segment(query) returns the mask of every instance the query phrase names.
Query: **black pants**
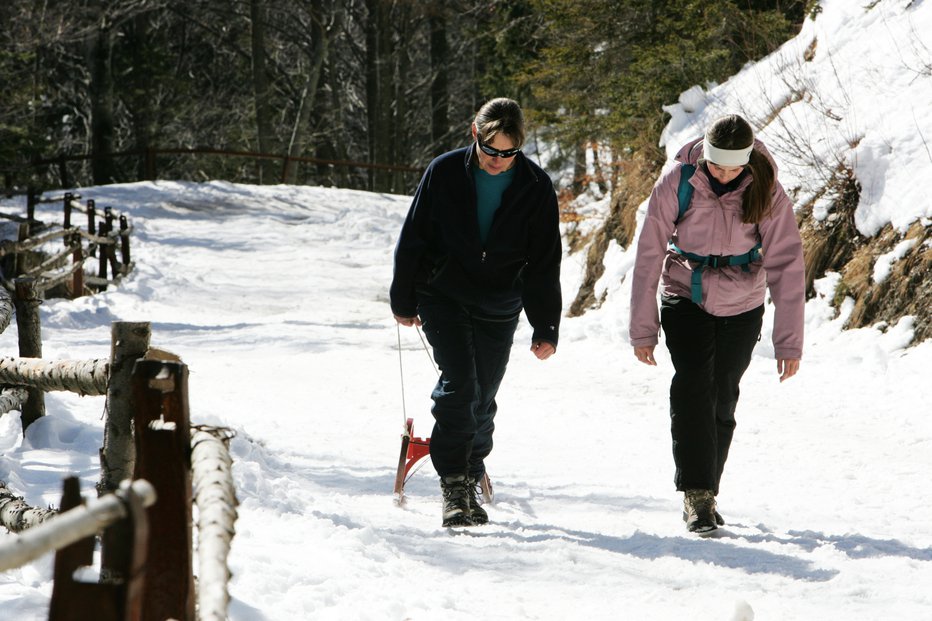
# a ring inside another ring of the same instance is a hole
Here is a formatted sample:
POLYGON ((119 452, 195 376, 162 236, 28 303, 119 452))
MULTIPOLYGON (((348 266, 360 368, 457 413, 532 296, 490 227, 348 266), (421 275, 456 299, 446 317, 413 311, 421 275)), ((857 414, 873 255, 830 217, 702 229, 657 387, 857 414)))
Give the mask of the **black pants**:
POLYGON ((505 373, 518 321, 518 314, 499 318, 477 315, 456 302, 437 296, 420 296, 418 313, 423 323, 424 332, 433 349, 434 358, 442 373, 431 395, 434 402, 432 409, 435 422, 430 441, 430 455, 435 468, 441 477, 460 474, 469 474, 477 479, 485 472, 484 460, 492 450, 493 443, 494 419, 497 409, 495 398, 505 373))
POLYGON ((670 408, 676 488, 681 491, 689 489, 708 489, 717 493, 736 424, 734 414, 739 395, 739 382, 750 362, 753 349, 760 335, 764 310, 763 305, 745 313, 728 317, 713 316, 686 298, 664 298, 661 308, 661 323, 675 370, 670 390, 670 408))

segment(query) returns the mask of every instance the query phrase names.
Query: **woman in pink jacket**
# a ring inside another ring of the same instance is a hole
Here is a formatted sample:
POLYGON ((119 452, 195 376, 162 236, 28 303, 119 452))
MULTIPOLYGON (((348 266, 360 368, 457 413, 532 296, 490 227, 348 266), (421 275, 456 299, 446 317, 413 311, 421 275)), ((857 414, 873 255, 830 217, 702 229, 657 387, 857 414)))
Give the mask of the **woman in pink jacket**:
POLYGON ((715 501, 734 430, 740 379, 748 366, 762 327, 765 291, 768 287, 775 307, 773 342, 780 382, 793 376, 799 368, 803 342, 804 268, 801 239, 789 198, 776 178, 776 166, 763 144, 754 138, 752 127, 741 116, 731 115, 717 120, 703 137, 684 146, 675 158, 678 164, 660 178, 653 189, 638 243, 631 302, 630 339, 639 362, 656 366, 654 351, 661 325, 675 370, 670 390, 670 407, 676 489, 684 492, 684 519, 690 532, 705 533, 724 525, 715 501), (658 281, 662 285, 659 317, 656 299, 658 281))

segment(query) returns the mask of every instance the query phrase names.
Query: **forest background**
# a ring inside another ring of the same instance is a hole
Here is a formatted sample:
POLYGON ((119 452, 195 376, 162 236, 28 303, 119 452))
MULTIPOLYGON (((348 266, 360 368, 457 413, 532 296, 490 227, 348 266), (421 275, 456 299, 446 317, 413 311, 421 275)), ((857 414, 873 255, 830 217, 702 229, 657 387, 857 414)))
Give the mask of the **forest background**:
MULTIPOLYGON (((609 196, 612 204, 596 230, 566 228, 569 251, 587 251, 586 274, 579 291, 567 292, 567 313, 573 317, 601 304, 595 285, 604 273, 603 255, 613 241, 625 248, 634 240, 637 210, 667 159, 659 137, 670 116, 663 108, 697 85, 710 89, 797 35, 806 17, 816 18, 821 11, 818 0, 116 0, 6 0, 0 7, 0 85, 0 181, 8 194, 153 179, 308 184, 402 194, 412 193, 423 169, 434 156, 469 142, 469 124, 480 104, 494 96, 509 96, 523 103, 533 133, 528 153, 546 151, 548 171, 557 178, 564 221, 572 224, 582 195, 609 196)), ((849 164, 814 160, 801 135, 804 164, 824 169, 824 195, 832 196, 839 219, 830 227, 812 216, 812 204, 796 204, 806 250, 808 287, 828 271, 842 273, 835 306, 850 296, 857 301, 848 328, 895 322, 905 314, 915 317, 915 343, 932 335, 932 315, 921 301, 932 294, 931 228, 920 223, 909 235, 920 240, 905 257, 899 274, 877 286, 869 269, 875 257, 893 249, 902 235, 891 229, 868 239, 853 223, 861 188, 849 164)), ((805 84, 791 86, 800 99, 810 90, 805 84)), ((777 113, 753 121, 759 128, 777 113)))
POLYGON ((612 155, 595 159, 607 184, 634 163, 656 173, 664 160, 657 138, 666 120, 661 106, 692 85, 724 80, 747 62, 765 55, 798 32, 806 11, 805 0, 433 0, 6 0, 0 8, 0 78, 5 94, 0 101, 0 170, 8 189, 30 182, 60 185, 61 170, 35 162, 55 160, 59 155, 92 157, 69 162, 67 180, 77 186, 132 181, 147 177, 143 153, 150 148, 207 148, 415 168, 414 172, 321 164, 283 166, 277 160, 174 155, 158 160, 159 177, 171 179, 306 183, 400 193, 412 192, 420 170, 436 155, 466 143, 470 118, 486 99, 509 96, 522 102, 532 122, 577 170, 576 188, 584 187, 586 150, 601 146, 612 155))

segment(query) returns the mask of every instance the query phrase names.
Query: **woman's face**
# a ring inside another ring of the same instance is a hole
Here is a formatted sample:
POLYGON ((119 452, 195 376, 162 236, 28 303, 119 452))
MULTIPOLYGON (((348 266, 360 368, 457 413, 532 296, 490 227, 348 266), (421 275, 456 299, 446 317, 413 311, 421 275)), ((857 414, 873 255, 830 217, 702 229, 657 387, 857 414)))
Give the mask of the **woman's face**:
MULTIPOLYGON (((502 157, 486 154, 477 144, 475 148, 480 168, 487 173, 491 175, 496 175, 511 168, 516 160, 515 154, 508 157, 502 157)), ((485 142, 483 144, 497 151, 506 152, 515 149, 515 145, 512 139, 502 133, 498 133, 491 141, 485 142)), ((472 130, 473 138, 478 141, 478 136, 475 124, 473 124, 472 130)))
POLYGON ((709 171, 716 180, 723 184, 726 184, 733 180, 741 173, 744 168, 743 166, 728 167, 722 166, 707 161, 707 166, 709 171))

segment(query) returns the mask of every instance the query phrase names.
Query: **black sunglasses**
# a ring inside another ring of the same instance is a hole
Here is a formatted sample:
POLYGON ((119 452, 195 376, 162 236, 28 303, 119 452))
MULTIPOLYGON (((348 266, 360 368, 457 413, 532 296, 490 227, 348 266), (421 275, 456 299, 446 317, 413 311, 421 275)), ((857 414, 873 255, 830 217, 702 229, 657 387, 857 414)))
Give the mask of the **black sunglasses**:
POLYGON ((512 158, 520 152, 520 148, 514 148, 506 150, 499 150, 486 144, 477 135, 477 143, 481 151, 487 155, 494 157, 505 158, 503 159, 512 158))

